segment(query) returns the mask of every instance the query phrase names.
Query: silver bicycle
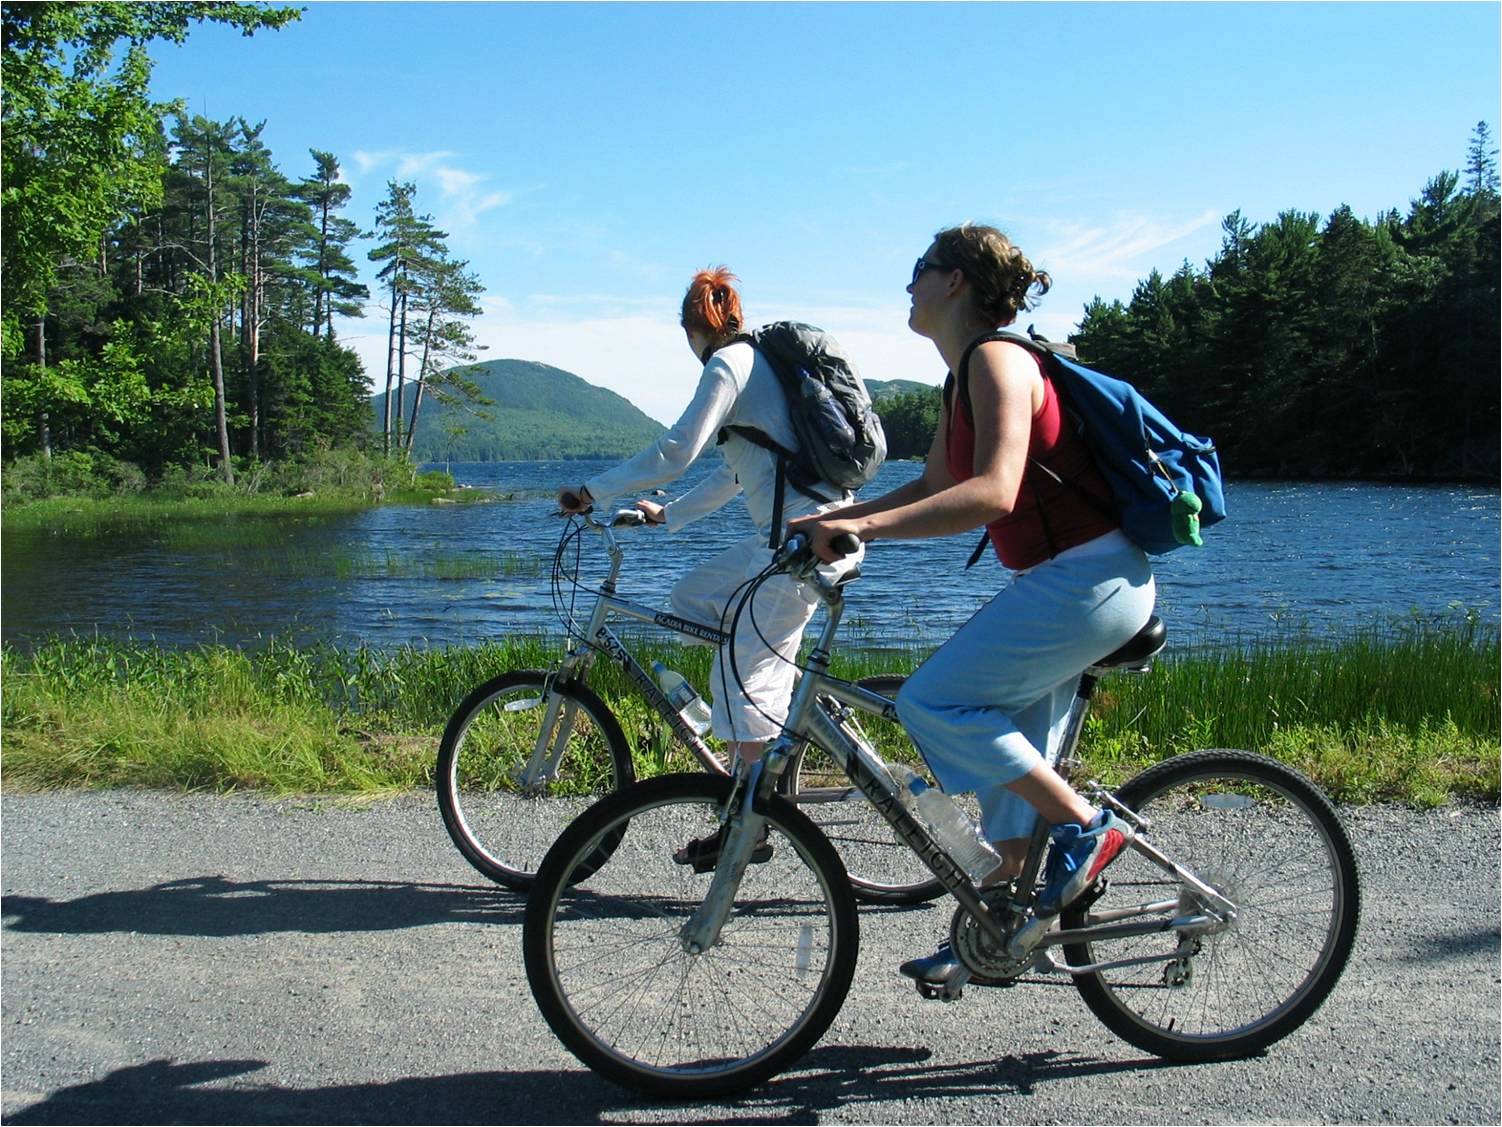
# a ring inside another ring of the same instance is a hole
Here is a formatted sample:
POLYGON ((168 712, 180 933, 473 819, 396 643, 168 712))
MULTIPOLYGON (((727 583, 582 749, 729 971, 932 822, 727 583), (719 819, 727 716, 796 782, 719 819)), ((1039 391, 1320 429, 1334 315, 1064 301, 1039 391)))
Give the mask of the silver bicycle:
MULTIPOLYGON (((633 655, 630 640, 613 626, 621 620, 648 624, 693 641, 723 644, 730 635, 720 627, 694 622, 624 597, 617 588, 625 557, 620 531, 643 524, 641 512, 624 509, 604 518, 584 513, 567 521, 553 560, 554 604, 568 630, 567 649, 556 668, 510 670, 471 691, 447 722, 434 771, 438 801, 450 837, 467 860, 489 879, 524 892, 530 887, 546 850, 573 820, 600 797, 630 785, 636 775, 631 743, 666 735, 687 750, 708 773, 725 777, 729 769, 721 746, 702 737, 676 711, 648 669, 633 655), (591 672, 601 657, 620 668, 629 687, 645 701, 654 717, 651 729, 628 732, 610 706, 589 686, 591 672), (597 584, 582 579, 581 540, 592 533, 603 544, 609 565, 597 584), (587 608, 577 605, 581 591, 595 596, 587 608)), ((834 760, 815 745, 804 745, 780 774, 780 792, 804 810, 836 844, 857 896, 871 902, 910 903, 942 896, 945 889, 877 815, 834 760)), ((862 678, 869 727, 888 743, 903 739, 891 702, 902 682, 900 675, 862 678)))
MULTIPOLYGON (((827 753, 957 902, 949 938, 965 969, 924 996, 953 1000, 966 987, 1069 978, 1095 1016, 1132 1045, 1170 1060, 1205 1061, 1253 1055, 1297 1029, 1323 1002, 1344 969, 1356 933, 1360 894, 1353 849, 1334 807, 1305 777, 1261 755, 1223 750, 1195 752, 1156 764, 1113 792, 1090 780, 1079 789, 1133 825, 1131 848, 1027 950, 1013 955, 1008 945, 1030 919, 1048 840, 1040 823, 1017 881, 982 892, 908 813, 882 760, 872 753, 856 711, 887 708, 876 695, 827 674, 843 593, 816 580, 800 537, 792 538, 776 563, 813 577, 830 614, 794 695, 784 735, 740 777, 661 775, 603 799, 575 820, 548 852, 529 898, 524 928, 524 960, 533 995, 556 1036, 586 1065, 617 1082, 665 1096, 700 1098, 742 1090, 788 1067, 825 1033, 851 987, 859 941, 858 915, 840 856, 806 812, 779 794, 779 782, 810 744, 827 753), (722 828, 727 837, 715 871, 696 874, 670 860, 675 842, 722 828)), ((1114 670, 1146 671, 1165 639, 1156 618, 1135 639, 1082 674, 1058 768, 1069 776, 1096 681, 1114 670)))

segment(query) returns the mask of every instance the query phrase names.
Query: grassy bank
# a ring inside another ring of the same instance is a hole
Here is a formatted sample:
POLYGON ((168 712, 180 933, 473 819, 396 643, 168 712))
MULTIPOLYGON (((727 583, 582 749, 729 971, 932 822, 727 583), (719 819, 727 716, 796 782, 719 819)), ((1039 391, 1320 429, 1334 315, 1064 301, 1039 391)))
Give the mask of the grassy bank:
POLYGON ((173 467, 151 482, 134 467, 111 461, 102 468, 83 455, 61 456, 46 464, 34 458, 9 466, 4 478, 4 529, 11 533, 41 533, 79 537, 139 533, 192 539, 201 530, 233 526, 253 537, 255 522, 264 518, 316 517, 357 511, 378 504, 468 503, 491 498, 487 491, 457 488, 449 473, 420 471, 405 461, 348 450, 324 450, 301 459, 241 466, 235 485, 226 484, 210 467, 173 467))
MULTIPOLYGON (((29 652, 4 651, 3 768, 5 786, 18 789, 134 785, 187 789, 370 793, 429 786, 438 738, 451 709, 474 685, 508 668, 546 666, 559 652, 554 640, 529 638, 461 650, 296 648, 273 642, 256 653, 214 646, 185 650, 90 640, 56 640, 29 652)), ((1428 807, 1453 798, 1498 799, 1498 643, 1496 631, 1471 623, 1441 627, 1417 624, 1399 635, 1359 634, 1321 646, 1260 643, 1224 653, 1183 655, 1163 660, 1149 677, 1116 676, 1103 683, 1086 735, 1088 770, 1115 782, 1166 756, 1199 747, 1238 747, 1261 751, 1296 766, 1344 802, 1400 801, 1428 807)), ((592 682, 623 720, 643 774, 693 767, 683 753, 662 744, 653 716, 625 688, 617 670, 600 666, 592 682)), ((642 646, 645 657, 659 656, 703 685, 707 677, 708 649, 642 646)), ((888 654, 854 654, 837 671, 848 677, 903 670, 912 661, 888 654)), ((887 754, 902 754, 896 735, 885 734, 887 754)))

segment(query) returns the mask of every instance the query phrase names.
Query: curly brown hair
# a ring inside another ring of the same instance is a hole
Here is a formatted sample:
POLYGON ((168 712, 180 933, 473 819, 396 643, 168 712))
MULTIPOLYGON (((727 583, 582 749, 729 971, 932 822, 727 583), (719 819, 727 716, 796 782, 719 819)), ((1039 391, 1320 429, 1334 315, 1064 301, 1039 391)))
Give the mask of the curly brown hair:
POLYGON ((1035 269, 1032 263, 1006 235, 995 227, 968 222, 936 232, 933 243, 944 268, 959 268, 974 289, 981 312, 996 324, 1009 324, 1023 310, 1031 309, 1051 286, 1052 280, 1047 273, 1035 269))

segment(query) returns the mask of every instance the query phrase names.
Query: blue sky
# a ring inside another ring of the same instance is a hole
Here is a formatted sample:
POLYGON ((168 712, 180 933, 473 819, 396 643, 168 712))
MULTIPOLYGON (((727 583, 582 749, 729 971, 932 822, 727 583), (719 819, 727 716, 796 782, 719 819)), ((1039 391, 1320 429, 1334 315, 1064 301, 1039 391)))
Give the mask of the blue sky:
MULTIPOLYGON (((1221 218, 1236 209, 1258 224, 1289 208, 1326 214, 1344 202, 1364 218, 1408 203, 1438 171, 1461 168, 1477 120, 1498 131, 1500 7, 1494 3, 523 4, 519 3, 313 3, 298 23, 248 39, 220 27, 198 27, 183 47, 155 46, 154 93, 210 117, 268 120, 263 137, 288 177, 307 175, 312 146, 335 153, 355 194, 346 215, 367 227, 391 177, 416 182, 418 209, 432 214, 487 289, 476 332, 490 358, 519 356, 569 369, 670 423, 690 395, 699 370, 676 325, 678 302, 695 268, 725 262, 740 275, 751 321, 796 317, 834 331, 870 378, 941 381, 944 369, 931 345, 905 329, 909 268, 937 228, 971 218, 1002 226, 1056 282, 1031 319, 1049 336, 1066 336, 1092 296, 1125 299, 1148 271, 1202 263, 1219 247, 1221 218)), ((372 300, 366 319, 335 326, 375 379, 384 375, 384 310, 372 300)))

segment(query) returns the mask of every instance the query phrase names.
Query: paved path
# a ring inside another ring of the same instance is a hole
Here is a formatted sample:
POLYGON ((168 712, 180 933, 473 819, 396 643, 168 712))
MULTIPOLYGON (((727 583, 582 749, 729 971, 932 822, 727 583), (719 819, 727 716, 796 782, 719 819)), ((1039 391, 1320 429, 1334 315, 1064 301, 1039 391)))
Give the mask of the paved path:
POLYGON ((892 968, 948 930, 948 910, 863 911, 863 949, 850 999, 834 1026, 800 1066, 739 1101, 707 1105, 666 1105, 619 1089, 589 1073, 559 1046, 534 1008, 520 964, 521 899, 483 883, 456 855, 426 795, 355 808, 330 803, 127 793, 3 797, 3 962, 0 966, 4 1122, 21 1123, 527 1123, 635 1122, 800 1123, 1497 1123, 1499 1119, 1499 951, 1498 818, 1496 809, 1420 814, 1378 807, 1346 812, 1363 864, 1366 906, 1355 956, 1335 994, 1306 1026, 1258 1060, 1193 1067, 1161 1065, 1105 1033, 1068 986, 970 992, 953 1006, 921 1002, 892 968))

